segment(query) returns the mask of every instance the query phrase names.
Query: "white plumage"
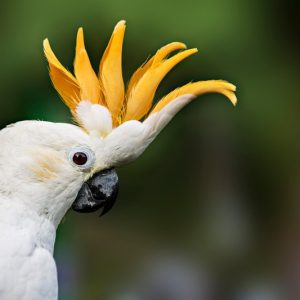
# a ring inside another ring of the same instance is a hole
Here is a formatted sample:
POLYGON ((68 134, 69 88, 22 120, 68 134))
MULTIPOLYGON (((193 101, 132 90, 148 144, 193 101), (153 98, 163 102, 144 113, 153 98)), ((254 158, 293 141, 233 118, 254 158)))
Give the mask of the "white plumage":
MULTIPOLYGON (((96 172, 114 166, 119 166, 135 159, 142 153, 160 131, 178 110, 192 98, 188 95, 179 98, 165 107, 162 111, 154 114, 144 122, 134 121, 128 121, 113 130, 104 139, 94 135, 94 132, 88 133, 79 127, 69 124, 56 123, 37 121, 23 121, 10 126, 0 131, 0 168, 1 172, 0 185, 0 300, 14 300, 57 299, 57 281, 56 268, 53 255, 56 228, 74 200, 78 191, 84 182, 96 172), (93 167, 87 171, 83 171, 70 163, 68 156, 69 150, 77 146, 84 146, 93 150, 96 157, 93 167)), ((100 118, 103 113, 102 108, 94 111, 96 120, 100 118)), ((108 124, 102 124, 103 128, 108 128, 112 121, 107 119, 108 124)), ((97 106, 89 103, 84 106, 97 106)))
POLYGON ((6 300, 29 299, 37 300, 44 299, 57 299, 58 290, 57 283, 56 266, 52 255, 55 238, 55 228, 52 222, 32 211, 19 203, 14 204, 11 200, 0 197, 0 203, 1 219, 0 226, 0 299, 6 300))

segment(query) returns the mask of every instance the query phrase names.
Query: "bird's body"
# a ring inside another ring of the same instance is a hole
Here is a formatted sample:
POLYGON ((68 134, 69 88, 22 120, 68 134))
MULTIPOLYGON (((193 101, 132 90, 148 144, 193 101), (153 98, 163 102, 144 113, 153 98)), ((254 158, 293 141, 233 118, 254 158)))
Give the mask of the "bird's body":
POLYGON ((58 290, 57 285, 57 275, 55 262, 53 256, 53 251, 56 229, 52 222, 43 216, 40 216, 36 213, 19 204, 14 204, 8 199, 0 198, 0 290, 0 300, 28 300, 38 300, 42 299, 49 300, 57 299, 58 290))
POLYGON ((235 86, 222 80, 213 80, 190 83, 172 92, 162 99, 152 109, 152 102, 157 86, 163 78, 176 64, 197 51, 193 49, 182 51, 169 58, 171 52, 187 48, 183 43, 171 43, 163 47, 134 73, 125 92, 121 65, 122 45, 125 29, 125 22, 121 21, 116 26, 108 46, 102 58, 98 78, 92 68, 84 44, 82 28, 78 32, 74 66, 75 76, 65 69, 53 53, 48 40, 44 41, 44 50, 49 63, 50 76, 55 87, 70 110, 78 126, 69 124, 38 121, 25 121, 10 125, 0 131, 0 300, 56 300, 58 296, 56 266, 53 257, 56 229, 67 211, 72 207, 75 211, 90 212, 101 209, 103 214, 110 210, 116 199, 118 191, 118 179, 115 168, 135 160, 149 145, 179 110, 199 95, 214 92, 223 94, 235 105, 235 86))
POLYGON ((65 180, 56 182, 54 177, 59 176, 59 172, 68 172, 58 154, 76 139, 85 137, 79 128, 73 125, 36 121, 24 121, 8 127, 0 131, 0 166, 1 170, 0 187, 0 300, 37 300, 41 299, 50 300, 57 299, 58 289, 56 268, 53 253, 57 226, 66 212, 70 207, 77 192, 77 186, 71 193, 72 181, 65 180), (70 131, 74 131, 69 139, 70 131))

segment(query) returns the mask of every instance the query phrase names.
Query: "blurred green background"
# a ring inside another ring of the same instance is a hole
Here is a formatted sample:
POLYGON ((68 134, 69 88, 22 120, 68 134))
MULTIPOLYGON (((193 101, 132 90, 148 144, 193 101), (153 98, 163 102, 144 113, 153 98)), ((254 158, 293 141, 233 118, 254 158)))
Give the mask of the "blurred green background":
POLYGON ((123 18, 128 22, 123 53, 123 71, 126 82, 134 70, 161 46, 171 41, 183 41, 190 47, 197 47, 200 52, 174 68, 162 83, 156 95, 156 100, 174 88, 192 80, 225 79, 237 85, 238 105, 235 109, 221 95, 205 95, 181 111, 137 161, 119 170, 121 188, 117 204, 110 214, 100 219, 97 214, 81 215, 70 211, 59 229, 55 255, 58 265, 61 299, 156 300, 235 299, 239 300, 300 299, 300 239, 299 230, 300 154, 299 43, 300 29, 296 7, 283 0, 237 0, 135 1, 131 0, 91 1, 39 1, 28 0, 24 1, 7 1, 1 4, 0 19, 0 56, 1 128, 10 123, 25 119, 38 119, 59 122, 71 122, 70 114, 51 85, 42 48, 42 40, 47 36, 62 63, 72 69, 76 32, 79 25, 84 27, 87 47, 92 63, 96 68, 116 22, 123 18))

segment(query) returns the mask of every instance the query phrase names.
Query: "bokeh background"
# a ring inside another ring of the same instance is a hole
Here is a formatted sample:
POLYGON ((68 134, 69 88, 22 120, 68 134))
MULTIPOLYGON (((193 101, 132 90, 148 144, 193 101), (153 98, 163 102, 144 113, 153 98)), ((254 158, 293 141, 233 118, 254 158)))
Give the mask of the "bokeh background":
POLYGON ((96 214, 82 215, 70 211, 59 228, 55 255, 58 265, 61 299, 150 300, 205 300, 218 299, 255 300, 300 299, 300 214, 299 206, 300 180, 300 164, 299 33, 298 10, 287 0, 191 0, 139 1, 129 0, 91 1, 53 1, 13 0, 1 4, 0 17, 0 89, 1 99, 0 120, 1 128, 10 123, 25 119, 38 119, 59 122, 71 122, 70 114, 50 84, 41 41, 47 36, 60 60, 71 69, 77 28, 82 25, 85 30, 87 48, 93 64, 96 68, 116 22, 121 19, 127 20, 123 59, 124 78, 127 82, 131 73, 151 54, 164 44, 173 41, 183 41, 189 46, 198 48, 200 53, 188 59, 171 71, 158 90, 156 99, 176 87, 192 80, 225 79, 237 85, 239 105, 235 108, 221 95, 205 95, 181 111, 137 161, 119 170, 121 188, 117 206, 102 219, 96 214))

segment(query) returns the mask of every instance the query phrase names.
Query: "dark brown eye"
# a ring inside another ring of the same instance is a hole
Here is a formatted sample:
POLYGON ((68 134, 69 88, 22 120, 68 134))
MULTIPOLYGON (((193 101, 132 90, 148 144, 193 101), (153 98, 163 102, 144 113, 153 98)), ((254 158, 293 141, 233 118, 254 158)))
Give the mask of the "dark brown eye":
POLYGON ((83 152, 76 152, 75 154, 74 152, 73 159, 72 157, 74 163, 77 165, 81 166, 85 164, 86 164, 86 163, 88 159, 87 155, 83 152))
POLYGON ((89 148, 85 146, 78 145, 71 148, 67 153, 68 159, 72 164, 74 166, 82 170, 82 171, 89 170, 94 164, 96 160, 95 155, 95 153, 89 148))

